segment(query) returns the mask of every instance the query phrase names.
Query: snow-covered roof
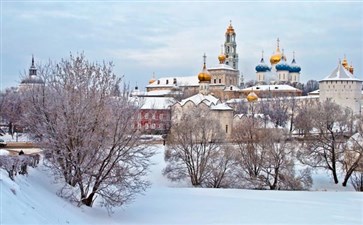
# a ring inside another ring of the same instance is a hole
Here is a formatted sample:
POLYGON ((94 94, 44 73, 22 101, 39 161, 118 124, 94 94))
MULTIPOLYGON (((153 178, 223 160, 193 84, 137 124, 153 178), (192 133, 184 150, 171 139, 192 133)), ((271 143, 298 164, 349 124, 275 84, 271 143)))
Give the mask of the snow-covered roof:
POLYGON ((171 90, 152 90, 154 91, 145 92, 144 95, 147 96, 163 96, 167 95, 171 93, 171 90))
POLYGON ((170 97, 146 97, 142 99, 142 104, 141 109, 167 109, 176 101, 172 98, 170 97))
POLYGON ((198 76, 189 76, 185 77, 164 77, 157 79, 152 83, 146 86, 149 87, 163 87, 182 86, 199 86, 199 83, 198 76))
POLYGON ((320 89, 318 89, 314 91, 308 93, 308 95, 319 95, 320 91, 320 89))
POLYGON ((211 110, 234 110, 226 104, 225 103, 221 103, 220 100, 212 95, 204 95, 199 93, 199 94, 194 95, 179 102, 180 105, 182 106, 186 104, 188 102, 192 102, 196 105, 198 105, 203 102, 204 103, 208 106, 209 106, 211 110))
POLYGON ((219 103, 219 99, 211 95, 204 95, 199 93, 199 94, 194 95, 188 98, 184 99, 181 102, 180 100, 180 105, 184 106, 183 105, 190 101, 194 103, 196 105, 201 104, 199 103, 203 102, 209 106, 211 106, 213 104, 215 105, 219 103))
POLYGON ((341 63, 338 64, 338 65, 329 76, 326 77, 322 80, 320 81, 341 80, 345 80, 358 81, 362 81, 357 78, 354 77, 353 74, 352 74, 341 65, 341 63))
POLYGON ((234 110, 226 104, 224 103, 219 103, 221 104, 213 105, 212 104, 211 109, 214 110, 234 110))
POLYGON ((242 90, 236 86, 232 85, 228 85, 230 86, 226 86, 224 89, 224 91, 237 91, 242 90))
POLYGON ((225 64, 218 64, 217 66, 209 68, 206 69, 211 70, 220 70, 218 69, 230 70, 237 71, 237 70, 230 66, 225 64))
POLYGON ((274 91, 278 90, 291 91, 302 91, 289 85, 257 85, 255 86, 249 87, 241 90, 244 91, 274 91))

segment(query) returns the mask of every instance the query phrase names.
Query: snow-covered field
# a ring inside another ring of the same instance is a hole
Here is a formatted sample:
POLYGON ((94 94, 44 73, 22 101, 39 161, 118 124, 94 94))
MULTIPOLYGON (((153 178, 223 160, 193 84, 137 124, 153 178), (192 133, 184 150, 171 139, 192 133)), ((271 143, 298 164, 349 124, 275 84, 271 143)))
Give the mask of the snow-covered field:
POLYGON ((171 183, 162 176, 161 171, 164 166, 163 157, 163 145, 156 146, 159 153, 154 158, 155 165, 152 166, 149 178, 153 183, 144 195, 140 195, 130 204, 124 207, 114 209, 114 214, 108 215, 107 210, 98 206, 91 208, 83 206, 79 208, 60 198, 56 194, 56 186, 50 176, 41 166, 35 169, 30 168, 28 176, 17 176, 14 182, 9 179, 5 171, 0 170, 0 224, 116 224, 194 224, 198 225, 205 224, 336 224, 363 224, 363 193, 353 192, 351 187, 345 188, 332 184, 327 174, 319 173, 314 175, 314 185, 312 189, 318 191, 265 191, 226 189, 205 189, 188 187, 184 184, 177 184, 171 183))

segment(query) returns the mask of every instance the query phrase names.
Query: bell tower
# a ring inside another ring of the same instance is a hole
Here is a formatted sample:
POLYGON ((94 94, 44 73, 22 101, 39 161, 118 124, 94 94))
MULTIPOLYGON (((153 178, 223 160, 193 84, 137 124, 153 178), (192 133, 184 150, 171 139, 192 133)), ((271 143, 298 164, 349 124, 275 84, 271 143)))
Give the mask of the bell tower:
POLYGON ((237 70, 238 70, 238 55, 236 51, 236 47, 237 47, 235 38, 236 36, 236 34, 230 20, 230 24, 227 29, 225 35, 225 44, 224 42, 225 54, 226 58, 225 63, 226 64, 237 70))

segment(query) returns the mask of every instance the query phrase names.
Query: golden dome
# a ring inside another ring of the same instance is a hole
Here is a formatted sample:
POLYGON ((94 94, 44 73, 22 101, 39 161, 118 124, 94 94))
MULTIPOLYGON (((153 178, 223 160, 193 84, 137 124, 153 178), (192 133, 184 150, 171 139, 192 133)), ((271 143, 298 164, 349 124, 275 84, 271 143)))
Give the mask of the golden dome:
POLYGON ((205 67, 203 67, 203 71, 198 74, 198 78, 200 82, 210 82, 211 80, 211 76, 210 74, 205 67))
POLYGON ((270 57, 270 62, 272 65, 276 64, 281 60, 282 56, 280 52, 278 52, 274 54, 270 57))
POLYGON ((226 59, 226 57, 223 53, 218 56, 218 61, 219 59, 220 64, 224 64, 224 63, 226 59))
POLYGON ((151 84, 155 82, 156 80, 153 78, 149 80, 149 84, 151 84))
POLYGON ((258 97, 253 91, 249 93, 246 98, 247 98, 248 102, 253 102, 259 99, 258 98, 258 97))
POLYGON ((349 67, 346 57, 344 55, 344 58, 342 62, 342 64, 344 67, 344 68, 348 69, 349 67))
POLYGON ((235 33, 234 30, 233 26, 232 25, 230 20, 230 25, 227 27, 226 34, 229 33, 233 33, 231 34, 235 33))
POLYGON ((207 69, 206 68, 206 56, 205 53, 203 57, 204 59, 204 63, 202 73, 201 71, 198 75, 198 78, 200 82, 210 82, 211 80, 211 76, 207 69))
POLYGON ((155 82, 156 81, 154 72, 153 75, 151 79, 149 80, 149 84, 151 84, 155 82))

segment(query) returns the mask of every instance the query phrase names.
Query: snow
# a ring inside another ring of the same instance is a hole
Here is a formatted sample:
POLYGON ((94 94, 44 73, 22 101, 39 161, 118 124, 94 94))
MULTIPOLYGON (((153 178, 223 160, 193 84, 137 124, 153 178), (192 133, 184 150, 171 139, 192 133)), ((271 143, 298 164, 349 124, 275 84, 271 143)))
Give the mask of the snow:
POLYGON ((10 154, 9 151, 2 149, 0 149, 0 155, 9 155, 10 154))
POLYGON ((132 203, 124 207, 114 208, 114 214, 108 215, 105 209, 97 205, 92 208, 84 207, 78 207, 61 198, 56 195, 57 187, 42 164, 37 168, 29 168, 29 176, 16 175, 15 182, 11 181, 4 170, 0 170, 0 224, 136 224, 193 224, 197 225, 206 224, 337 224, 363 224, 363 193, 353 192, 351 187, 346 188, 333 184, 326 173, 317 173, 313 176, 315 184, 312 189, 317 191, 269 191, 230 189, 211 189, 193 188, 185 184, 172 183, 162 176, 162 170, 165 165, 163 158, 164 146, 155 144, 158 153, 153 158, 154 163, 148 177, 153 184, 143 195, 139 195, 132 203))
POLYGON ((221 63, 217 65, 217 66, 209 68, 206 68, 210 71, 211 70, 222 70, 220 69, 228 70, 237 71, 237 70, 230 66, 223 63, 221 65, 221 63))
POLYGON ((220 102, 219 99, 211 95, 196 94, 188 98, 182 100, 179 104, 182 106, 186 104, 186 103, 190 101, 194 103, 195 105, 199 105, 202 102, 209 106, 213 104, 214 105, 218 104, 220 102))
POLYGON ((142 103, 141 109, 169 109, 170 107, 175 101, 173 98, 169 97, 146 97, 148 98, 143 98, 142 103))

